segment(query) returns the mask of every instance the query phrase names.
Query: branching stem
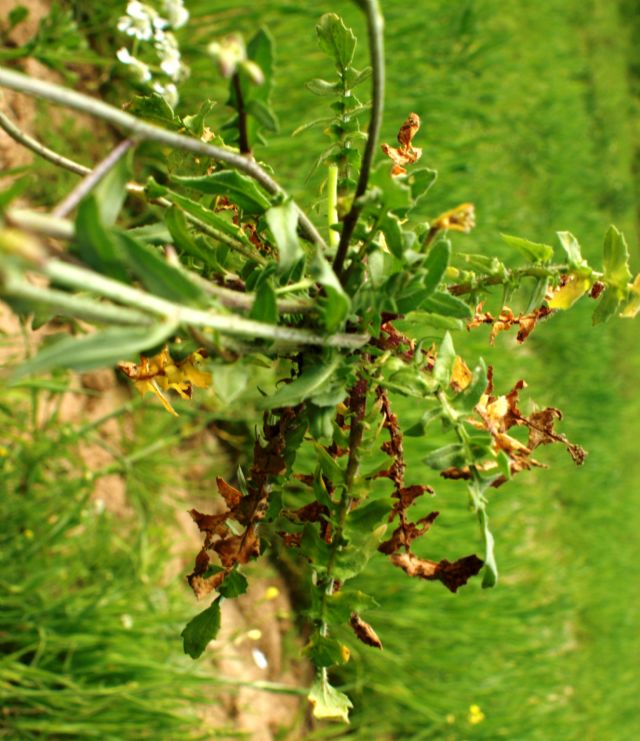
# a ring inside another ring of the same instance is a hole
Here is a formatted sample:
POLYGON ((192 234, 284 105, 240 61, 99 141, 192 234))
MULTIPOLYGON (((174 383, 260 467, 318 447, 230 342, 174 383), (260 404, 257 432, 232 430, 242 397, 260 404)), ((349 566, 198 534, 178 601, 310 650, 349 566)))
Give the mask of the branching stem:
MULTIPOLYGON (((219 147, 211 145, 200 140, 172 132, 142 121, 134 116, 94 98, 52 83, 37 79, 0 67, 0 86, 38 97, 100 118, 117 127, 124 129, 134 141, 150 140, 180 150, 187 151, 225 163, 245 173, 254 179, 273 195, 286 195, 284 189, 264 170, 253 160, 241 154, 219 147)), ((327 246, 315 226, 304 212, 296 205, 300 227, 308 239, 326 251, 327 246)))

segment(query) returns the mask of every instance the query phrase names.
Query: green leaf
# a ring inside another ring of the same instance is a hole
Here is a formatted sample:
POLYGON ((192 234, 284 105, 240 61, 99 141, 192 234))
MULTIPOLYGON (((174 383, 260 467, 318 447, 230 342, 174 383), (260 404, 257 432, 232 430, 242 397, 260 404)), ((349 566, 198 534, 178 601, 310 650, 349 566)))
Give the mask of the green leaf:
POLYGON ((94 190, 94 194, 100 213, 102 223, 106 226, 112 226, 115 222, 127 196, 126 186, 130 177, 132 152, 130 149, 100 181, 94 190))
POLYGON ((198 138, 201 138, 204 132, 206 118, 215 106, 216 105, 215 101, 207 99, 202 103, 199 110, 196 114, 183 117, 182 121, 189 132, 198 138))
POLYGON ((201 287, 191 280, 185 271, 168 263, 159 253, 157 249, 137 240, 126 232, 115 233, 127 263, 133 272, 141 281, 146 288, 152 293, 180 304, 205 304, 206 296, 201 287))
POLYGON ((614 226, 610 226, 605 236, 603 261, 604 279, 606 283, 619 289, 624 292, 632 277, 629 267, 629 253, 627 244, 624 235, 614 226))
POLYGON ((300 546, 300 553, 311 561, 315 570, 321 570, 326 569, 331 557, 331 548, 323 539, 320 535, 317 526, 310 522, 306 522, 304 526, 300 546))
POLYGON ((472 314, 471 307, 463 301, 448 293, 437 291, 424 301, 420 308, 424 311, 436 314, 440 314, 446 317, 452 317, 460 319, 470 319, 472 314))
POLYGON ((452 443, 437 449, 428 454, 423 460, 428 466, 438 471, 443 470, 452 466, 460 466, 465 464, 465 455, 464 446, 459 443, 452 443))
POLYGON ((550 261, 553 257, 553 247, 545 244, 537 243, 518 237, 502 234, 500 235, 502 239, 507 245, 520 251, 527 260, 538 263, 542 263, 550 261))
POLYGON ((217 263, 214 250, 207 248, 206 244, 194 237, 188 228, 184 214, 177 206, 172 206, 164 212, 165 222, 170 234, 170 238, 181 253, 195 258, 201 261, 207 268, 217 267, 217 263))
POLYGON ((291 135, 292 137, 304 132, 312 128, 319 126, 325 127, 333 121, 333 118, 329 117, 322 117, 303 124, 294 130, 291 135))
POLYGON ((451 258, 451 242, 447 239, 441 239, 433 245, 429 251, 426 259, 424 265, 428 272, 427 276, 423 283, 426 289, 432 292, 436 289, 442 280, 451 258))
POLYGON ((349 314, 351 303, 350 299, 344 290, 332 267, 318 249, 316 251, 309 267, 310 274, 324 289, 326 297, 319 302, 322 310, 322 318, 326 331, 330 333, 337 331, 341 326, 349 314))
MULTIPOLYGON (((340 94, 342 90, 342 85, 338 82, 332 83, 322 79, 313 79, 305 83, 305 87, 314 94, 320 96, 332 96, 340 94)), ((330 118, 329 121, 334 120, 330 118)))
POLYGON ((414 202, 414 206, 411 214, 414 215, 419 203, 427 194, 436 181, 438 176, 438 172, 430 168, 421 168, 413 170, 405 177, 405 181, 411 190, 411 196, 414 202))
POLYGON ((482 357, 474 369, 471 383, 465 391, 456 398, 455 403, 456 409, 470 413, 480 400, 487 387, 487 367, 482 357))
POLYGON ((138 354, 161 343, 175 331, 175 324, 163 324, 152 327, 113 327, 79 337, 66 336, 62 339, 41 349, 36 356, 19 366, 13 374, 14 379, 59 368, 71 369, 82 372, 97 368, 112 367, 118 362, 138 354))
POLYGON ((224 597, 229 599, 238 597, 246 592, 248 587, 248 583, 246 577, 236 569, 234 569, 226 575, 225 579, 218 588, 218 592, 224 597))
POLYGON ((478 516, 485 545, 485 555, 484 557, 485 567, 482 584, 482 588, 490 588, 495 586, 498 581, 498 572, 494 549, 494 538, 489 528, 489 519, 485 509, 481 507, 478 511, 478 516))
POLYGON ((369 189, 365 195, 365 199, 376 193, 376 189, 378 189, 376 201, 385 209, 396 213, 402 218, 412 206, 412 195, 411 188, 400 178, 391 176, 388 162, 382 161, 372 170, 369 182, 369 189))
POLYGON ((318 719, 334 720, 349 723, 348 712, 353 706, 347 695, 337 690, 329 684, 328 680, 324 674, 315 681, 307 697, 313 708, 313 716, 318 719))
POLYGON ((452 339, 450 333, 446 332, 439 349, 435 363, 433 373, 434 378, 442 388, 448 387, 451 377, 452 369, 456 354, 452 339))
POLYGON ((402 231, 398 217, 390 213, 386 213, 380 220, 379 227, 384 235, 387 246, 393 255, 399 259, 402 259, 404 248, 404 240, 402 231))
POLYGON ((127 282, 127 274, 123 265, 123 256, 115 238, 102 224, 100 212, 95 196, 91 195, 83 200, 79 205, 76 217, 75 228, 77 252, 82 260, 88 265, 102 274, 123 282, 127 282))
MULTIPOLYGON (((318 444, 314 444, 314 447, 322 473, 336 486, 343 483, 345 473, 338 463, 327 451, 324 446, 318 444)), ((335 417, 335 409, 330 409, 334 414, 335 417)))
POLYGON ((278 312, 275 291, 268 281, 264 279, 259 285, 256 291, 256 296, 250 312, 249 317, 265 323, 278 324, 278 312))
POLYGON ((166 128, 179 129, 182 124, 179 118, 175 115, 173 110, 164 97, 156 93, 152 93, 151 95, 134 97, 133 102, 128 112, 135 116, 160 125, 166 128))
POLYGON ((616 288, 612 286, 606 289, 605 293, 600 299, 596 308, 592 316, 592 321, 593 325, 606 322, 613 316, 618 313, 621 305, 621 300, 617 292, 616 288))
POLYGON ((319 44, 322 50, 335 61, 338 71, 343 74, 351 64, 356 48, 356 38, 351 29, 347 28, 341 18, 333 13, 328 13, 322 16, 316 28, 319 44))
POLYGON ((261 214, 271 206, 269 198, 254 180, 234 170, 223 170, 210 175, 198 176, 173 176, 172 181, 184 186, 205 193, 224 196, 237 205, 248 214, 261 214))
POLYGON ((453 331, 459 331, 465 328, 464 322, 460 319, 444 316, 440 314, 429 313, 419 310, 413 315, 420 324, 425 324, 435 328, 453 331))
POLYGON ((350 537, 357 533, 362 534, 370 534, 373 529, 384 519, 388 517, 393 508, 393 501, 387 497, 371 500, 360 505, 349 513, 345 527, 345 533, 350 537))
POLYGON ((255 118, 259 125, 268 131, 276 133, 279 129, 279 121, 274 111, 262 100, 256 98, 248 102, 246 106, 246 111, 255 118))
POLYGON ((12 183, 0 193, 0 211, 5 210, 13 200, 20 197, 33 183, 31 176, 24 176, 12 182, 12 183))
POLYGON ((542 277, 535 280, 535 281, 525 313, 528 313, 540 307, 545 298, 549 283, 549 278, 545 277, 542 277))
POLYGON ((205 650, 208 643, 216 637, 220 628, 221 621, 220 604, 220 598, 218 598, 206 609, 194 617, 185 627, 181 634, 183 641, 184 652, 194 659, 199 658, 205 650))
POLYGON ((356 68, 352 67, 346 70, 345 79, 346 85, 348 89, 352 89, 370 78, 372 74, 372 67, 368 66, 361 70, 357 70, 356 68))
POLYGON ((340 356, 336 354, 327 359, 323 359, 305 369, 301 375, 290 383, 281 385, 273 396, 265 398, 260 402, 259 407, 263 409, 290 406, 294 406, 305 400, 310 399, 327 388, 330 384, 341 362, 340 356))
POLYGON ((201 204, 160 185, 150 178, 147 184, 146 189, 150 197, 165 197, 183 210, 214 229, 251 247, 251 243, 244 232, 240 227, 201 204))
POLYGON ((310 660, 314 666, 320 668, 340 665, 345 662, 342 646, 337 640, 323 636, 316 631, 312 637, 309 643, 304 649, 304 653, 310 660))
POLYGON ((369 595, 359 590, 342 589, 338 592, 335 592, 325 598, 325 604, 327 616, 329 622, 340 624, 348 621, 350 616, 354 612, 361 613, 378 605, 377 601, 369 595))
POLYGON ((437 408, 431 409, 424 413, 419 422, 404 430, 404 435, 408 437, 421 437, 425 435, 428 426, 433 422, 442 418, 442 409, 438 406, 437 408))
POLYGON ((567 255, 569 265, 573 270, 588 267, 586 260, 582 257, 580 245, 575 237, 570 232, 562 231, 558 231, 557 235, 561 244, 567 255))
POLYGON ((293 201, 289 200, 282 205, 269 208, 265 213, 265 217, 275 241, 279 254, 279 270, 280 274, 287 273, 304 255, 297 233, 298 213, 293 201))

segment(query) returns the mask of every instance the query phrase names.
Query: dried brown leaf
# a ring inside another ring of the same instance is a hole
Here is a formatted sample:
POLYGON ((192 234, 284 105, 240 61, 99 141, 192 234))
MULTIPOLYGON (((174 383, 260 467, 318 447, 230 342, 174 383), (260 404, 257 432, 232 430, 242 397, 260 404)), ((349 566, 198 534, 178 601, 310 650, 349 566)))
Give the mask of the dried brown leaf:
POLYGON ((403 569, 408 575, 433 581, 437 580, 442 582, 451 592, 456 592, 458 588, 466 584, 469 578, 476 575, 483 566, 483 561, 474 554, 451 562, 446 559, 437 562, 426 559, 421 559, 410 552, 391 554, 390 559, 393 564, 403 569))
POLYGON ((357 638, 366 645, 377 648, 382 650, 383 646, 380 639, 372 627, 355 612, 351 614, 350 620, 350 624, 357 638))

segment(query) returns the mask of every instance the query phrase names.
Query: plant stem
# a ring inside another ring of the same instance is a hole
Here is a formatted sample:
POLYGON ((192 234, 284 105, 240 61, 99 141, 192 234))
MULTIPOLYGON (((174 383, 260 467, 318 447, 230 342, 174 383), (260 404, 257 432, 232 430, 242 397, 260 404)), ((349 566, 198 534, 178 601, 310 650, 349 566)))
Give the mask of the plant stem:
POLYGON ((337 247, 339 243, 339 234, 330 227, 338 222, 339 218, 337 208, 338 190, 338 166, 334 164, 330 164, 328 168, 326 188, 327 188, 327 225, 329 228, 329 246, 332 250, 337 247))
POLYGON ((130 139, 126 139, 121 142, 92 170, 81 181, 52 212, 52 216, 57 217, 64 217, 77 207, 80 202, 86 197, 106 174, 117 165, 117 164, 133 145, 135 143, 130 139))
POLYGON ((24 132, 9 119, 5 114, 0 111, 0 127, 12 138, 36 154, 56 165, 82 176, 88 175, 91 171, 91 169, 63 156, 48 148, 24 132))
POLYGON ((377 148, 379 133, 383 115, 384 97, 384 44, 383 35, 384 21, 378 0, 362 0, 367 18, 368 35, 371 64, 373 72, 372 81, 372 108, 367 141, 364 152, 358 183, 351 208, 344 220, 338 250, 333 265, 336 274, 341 277, 351 238, 361 211, 359 200, 366 191, 374 154, 377 148))
MULTIPOLYGON (((6 214, 7 222, 24 230, 51 237, 68 241, 74 239, 75 233, 73 223, 69 221, 26 209, 10 209, 6 214)), ((224 307, 250 311, 255 301, 255 293, 244 293, 220 286, 205 279, 196 273, 189 272, 190 278, 199 284, 204 291, 218 300, 224 307)), ((276 304, 279 314, 303 314, 311 312, 316 308, 314 302, 309 299, 301 298, 277 299, 276 304)), ((277 289, 276 294, 310 287, 315 284, 311 281, 301 281, 294 284, 277 289)))
POLYGON ((69 287, 93 292, 132 307, 138 308, 177 324, 208 328, 227 334, 255 339, 264 339, 296 345, 311 345, 329 347, 339 347, 357 349, 369 341, 369 335, 340 333, 326 336, 320 335, 310 330, 273 325, 253 320, 201 310, 179 305, 98 274, 90 270, 65 263, 59 260, 51 259, 42 266, 42 270, 49 278, 69 287))
MULTIPOLYGON (((235 152, 208 144, 200 140, 171 132, 151 124, 144 122, 129 114, 103 102, 80 93, 52 83, 37 79, 0 67, 0 85, 26 94, 31 95, 95 116, 127 131, 130 138, 136 141, 148 140, 223 162, 246 173, 260 184, 272 195, 286 195, 284 189, 263 170, 255 161, 235 152)), ((327 246, 315 226, 304 212, 296 205, 299 222, 303 232, 309 240, 325 250, 327 246)))
POLYGON ((244 105, 244 101, 239 74, 235 72, 232 77, 232 84, 236 96, 238 119, 239 145, 241 154, 250 155, 251 151, 249 141, 247 123, 248 125, 247 113, 244 105))
MULTIPOLYGON (((336 525, 332 535, 331 552, 328 563, 322 599, 322 611, 323 615, 327 597, 332 596, 335 586, 335 579, 333 574, 340 549, 345 522, 353 502, 351 491, 360 463, 360 449, 364 433, 364 419, 366 411, 366 402, 368 387, 368 382, 360 376, 351 390, 348 404, 351 414, 349 444, 349 454, 345 476, 344 486, 342 491, 336 525)), ((322 635, 327 635, 328 628, 323 619, 321 630, 322 635)))
MULTIPOLYGON (((569 266, 565 264, 557 265, 533 265, 520 268, 510 269, 506 269, 505 274, 500 275, 486 276, 477 279, 472 282, 450 285, 447 289, 451 294, 456 296, 466 294, 486 287, 506 284, 524 277, 537 277, 541 278, 558 276, 563 273, 568 271, 569 266)), ((600 274, 594 273, 595 276, 600 274)))
POLYGON ((37 286, 11 273, 7 273, 3 277, 0 293, 4 296, 23 299, 45 305, 61 314, 89 321, 101 321, 140 326, 152 324, 152 319, 148 315, 136 310, 104 303, 91 298, 71 294, 41 286, 37 286))

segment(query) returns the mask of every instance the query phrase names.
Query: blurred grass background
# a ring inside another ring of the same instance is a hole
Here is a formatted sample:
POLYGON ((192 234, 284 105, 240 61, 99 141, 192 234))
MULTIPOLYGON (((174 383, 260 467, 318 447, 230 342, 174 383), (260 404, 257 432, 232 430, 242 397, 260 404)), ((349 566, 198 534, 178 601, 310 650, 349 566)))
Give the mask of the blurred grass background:
MULTIPOLYGON (((307 738, 410 739, 590 739, 638 739, 639 591, 640 466, 636 450, 640 421, 638 323, 620 321, 592 329, 587 299, 569 315, 552 317, 520 348, 504 334, 491 349, 483 330, 453 338, 470 362, 479 354, 495 365, 497 389, 504 392, 521 376, 530 384, 524 398, 561 408, 567 414, 561 430, 591 453, 584 467, 577 471, 564 451, 548 449, 540 456, 552 469, 525 473, 492 495, 491 512, 502 579, 497 589, 487 592, 474 582, 453 596, 436 584, 416 583, 381 561, 359 583, 381 603, 368 617, 384 642, 385 652, 359 651, 340 678, 357 704, 350 729, 332 725, 307 738)), ((414 3, 386 0, 388 76, 383 140, 391 142, 409 111, 419 112, 424 123, 415 144, 424 148, 423 162, 441 173, 429 199, 433 215, 466 200, 476 203, 478 227, 454 241, 460 251, 507 254, 497 237, 500 231, 552 243, 555 230, 566 229, 577 235, 590 262, 599 265, 603 234, 610 222, 624 230, 638 271, 638 10, 637 0, 543 0, 537 3, 491 0, 418 0, 414 3)), ((171 685, 195 696, 204 691, 194 671, 182 667, 172 616, 185 610, 177 591, 157 592, 139 571, 161 513, 140 519, 134 546, 114 539, 108 522, 87 528, 78 542, 82 553, 48 539, 45 560, 33 553, 24 528, 35 532, 51 510, 74 526, 82 510, 83 486, 55 481, 45 486, 15 491, 19 467, 5 472, 9 495, 0 504, 7 542, 3 549, 2 632, 24 624, 19 645, 4 658, 1 691, 11 698, 24 685, 27 705, 51 725, 12 725, 7 738, 83 736, 89 727, 63 729, 63 720, 78 719, 73 688, 88 688, 87 708, 103 702, 101 681, 90 676, 97 660, 83 609, 96 610, 95 582, 78 568, 99 562, 102 592, 100 655, 131 658, 119 691, 131 706, 114 703, 113 725, 100 729, 102 739, 147 737, 124 717, 141 719, 157 738, 180 738, 185 709, 169 703, 168 676, 142 658, 152 632, 154 661, 172 668, 171 685), (135 606, 134 632, 122 629, 122 600, 135 606), (42 638, 42 630, 75 647, 72 652, 42 638), (136 692, 124 692, 128 681, 135 682, 136 692), (46 701, 36 692, 51 689, 46 701)), ((186 113, 202 98, 226 99, 202 45, 228 30, 250 31, 259 23, 269 26, 278 48, 278 85, 273 95, 282 130, 261 153, 304 205, 317 200, 322 172, 305 181, 324 140, 319 128, 292 139, 291 132, 307 120, 324 115, 323 102, 303 89, 306 79, 332 74, 316 45, 313 26, 323 11, 339 12, 364 40, 362 17, 355 6, 256 0, 250 5, 191 0, 192 25, 181 38, 193 74, 182 95, 186 113)), ((424 554, 452 558, 479 550, 479 538, 461 486, 440 481, 421 463, 423 442, 408 441, 408 482, 435 484, 438 498, 421 506, 442 511, 437 525, 422 546, 424 554)), ((412 422, 421 412, 400 401, 400 417, 412 422)), ((140 425, 137 446, 149 445, 152 426, 140 425)), ((5 389, 0 394, 8 418, 15 408, 5 389)), ((141 475, 142 491, 151 486, 151 468, 141 475)), ((160 569, 163 556, 160 548, 151 562, 160 569)), ((358 51, 364 67, 366 56, 363 42, 358 51)))

